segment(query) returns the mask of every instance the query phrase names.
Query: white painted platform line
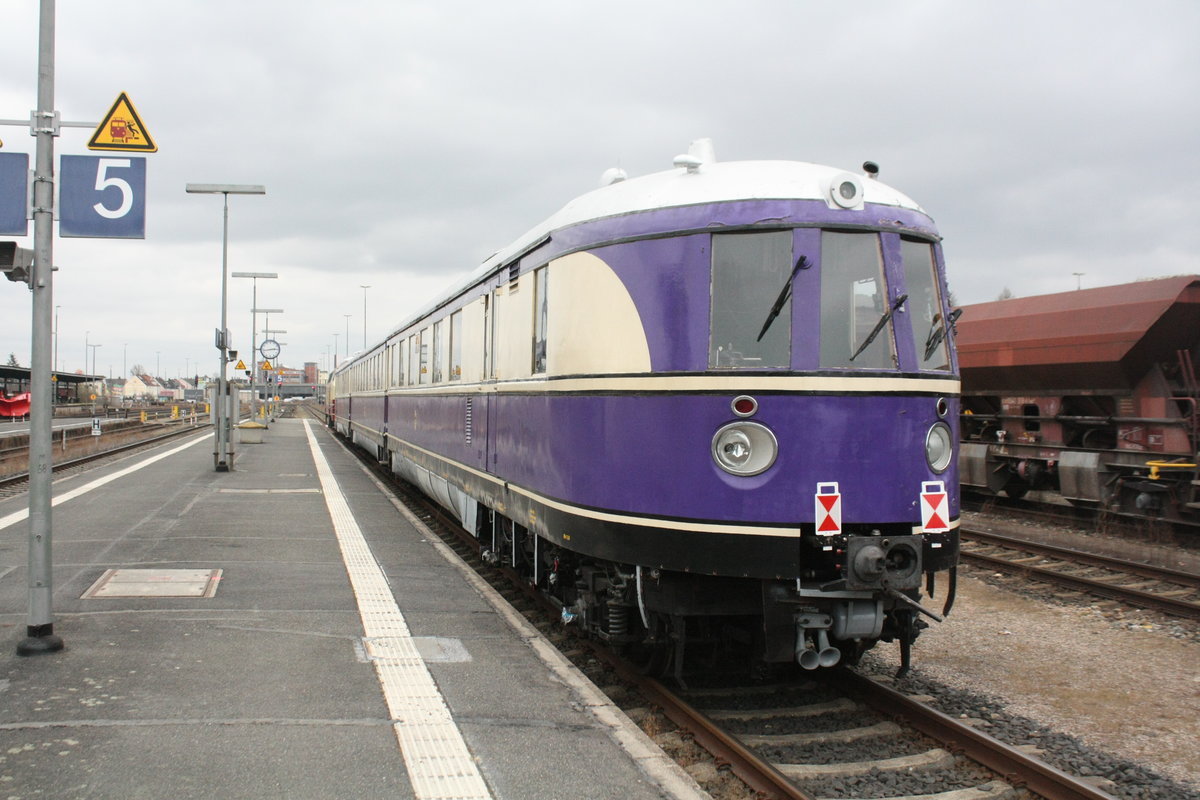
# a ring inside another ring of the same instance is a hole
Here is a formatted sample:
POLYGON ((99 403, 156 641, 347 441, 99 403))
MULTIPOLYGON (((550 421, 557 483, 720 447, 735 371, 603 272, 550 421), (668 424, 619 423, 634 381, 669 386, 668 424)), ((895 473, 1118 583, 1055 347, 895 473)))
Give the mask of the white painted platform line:
POLYGON ((492 800, 489 790, 415 644, 383 574, 361 532, 313 433, 309 419, 304 421, 305 432, 359 609, 364 630, 367 652, 375 666, 406 767, 417 798, 492 800))
MULTIPOLYGON (((124 476, 140 470, 150 465, 206 440, 212 436, 211 433, 131 465, 104 477, 97 479, 77 488, 53 497, 50 505, 56 506, 101 487, 124 476)), ((0 518, 0 530, 28 518, 29 512, 27 508, 0 518)))

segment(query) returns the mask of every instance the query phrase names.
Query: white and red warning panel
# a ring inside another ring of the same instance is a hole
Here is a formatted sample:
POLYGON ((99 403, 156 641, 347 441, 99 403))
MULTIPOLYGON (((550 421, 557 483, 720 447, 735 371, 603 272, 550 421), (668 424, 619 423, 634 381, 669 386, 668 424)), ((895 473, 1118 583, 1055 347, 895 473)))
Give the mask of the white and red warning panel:
POLYGON ((920 498, 923 531, 929 533, 941 533, 950 531, 949 518, 948 496, 943 482, 939 481, 922 482, 920 498))
POLYGON ((815 496, 815 518, 816 534, 820 536, 829 536, 842 534, 842 498, 837 482, 819 483, 815 496))

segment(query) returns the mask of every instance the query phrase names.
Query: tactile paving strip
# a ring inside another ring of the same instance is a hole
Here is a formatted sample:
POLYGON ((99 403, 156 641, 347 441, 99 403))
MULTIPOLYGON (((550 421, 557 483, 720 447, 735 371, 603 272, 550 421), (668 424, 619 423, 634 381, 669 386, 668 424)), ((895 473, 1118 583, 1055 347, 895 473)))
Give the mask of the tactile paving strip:
POLYGON ((303 422, 326 502, 360 612, 366 652, 375 667, 415 796, 420 800, 491 800, 491 793, 419 651, 381 569, 369 547, 312 432, 309 420, 303 422))

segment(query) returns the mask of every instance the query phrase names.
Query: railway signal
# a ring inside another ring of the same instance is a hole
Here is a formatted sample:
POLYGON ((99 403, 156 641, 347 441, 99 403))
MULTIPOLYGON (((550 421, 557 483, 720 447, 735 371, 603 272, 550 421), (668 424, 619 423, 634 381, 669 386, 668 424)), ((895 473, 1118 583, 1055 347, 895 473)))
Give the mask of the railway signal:
POLYGON ((0 246, 0 268, 11 282, 22 281, 29 285, 33 262, 33 251, 18 246, 14 241, 1 241, 0 246))

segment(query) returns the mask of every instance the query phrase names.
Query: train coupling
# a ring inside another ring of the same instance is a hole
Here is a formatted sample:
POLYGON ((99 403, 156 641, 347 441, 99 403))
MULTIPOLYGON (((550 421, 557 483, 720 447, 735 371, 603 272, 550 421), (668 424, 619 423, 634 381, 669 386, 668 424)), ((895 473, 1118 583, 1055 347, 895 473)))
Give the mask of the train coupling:
POLYGON ((846 547, 845 588, 852 590, 905 589, 919 588, 922 572, 922 537, 915 535, 894 536, 855 536, 847 538, 846 547))

